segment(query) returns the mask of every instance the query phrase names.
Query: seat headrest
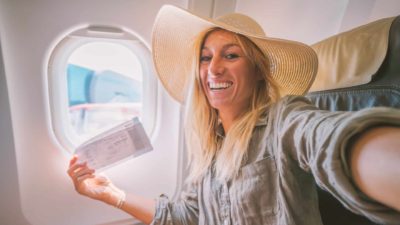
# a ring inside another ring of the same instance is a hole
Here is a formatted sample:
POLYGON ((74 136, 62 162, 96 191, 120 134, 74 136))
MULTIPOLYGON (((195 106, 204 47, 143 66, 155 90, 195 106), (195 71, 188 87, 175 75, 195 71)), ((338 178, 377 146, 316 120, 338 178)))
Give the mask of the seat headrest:
MULTIPOLYGON (((349 87, 369 83, 373 76, 377 72, 385 58, 388 49, 389 35, 389 31, 392 23, 395 17, 391 17, 372 22, 345 32, 336 35, 312 45, 318 56, 319 62, 319 66, 316 78, 309 92, 349 87)), ((400 43, 397 43, 397 44, 400 49, 400 43)), ((398 42, 400 42, 400 38, 397 38, 398 42)))

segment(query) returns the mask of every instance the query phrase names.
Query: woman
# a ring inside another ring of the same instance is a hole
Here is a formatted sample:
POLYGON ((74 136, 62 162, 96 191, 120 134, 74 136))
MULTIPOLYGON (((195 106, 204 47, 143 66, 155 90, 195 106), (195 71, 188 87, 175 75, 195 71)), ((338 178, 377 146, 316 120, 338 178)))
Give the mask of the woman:
POLYGON ((364 110, 359 112, 330 112, 318 110, 303 97, 295 96, 305 94, 313 81, 317 66, 317 58, 311 48, 300 43, 284 40, 267 38, 259 25, 249 17, 239 14, 230 14, 215 20, 199 17, 181 9, 171 6, 164 6, 159 12, 153 30, 153 56, 158 75, 167 91, 176 99, 186 105, 186 135, 190 157, 190 171, 187 188, 178 201, 172 202, 163 194, 157 200, 147 199, 131 194, 127 195, 105 178, 99 177, 84 164, 78 164, 76 156, 71 160, 68 172, 79 193, 118 207, 147 224, 298 224, 310 225, 322 224, 318 208, 316 184, 328 191, 352 211, 364 215, 378 223, 395 224, 400 220, 400 184, 398 163, 400 159, 400 111, 384 108, 364 110))

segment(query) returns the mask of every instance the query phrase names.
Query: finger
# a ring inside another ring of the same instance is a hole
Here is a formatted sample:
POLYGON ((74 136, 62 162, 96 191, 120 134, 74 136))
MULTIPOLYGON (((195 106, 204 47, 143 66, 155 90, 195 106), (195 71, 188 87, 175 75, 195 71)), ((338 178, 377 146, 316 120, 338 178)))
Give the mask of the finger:
POLYGON ((70 166, 77 162, 78 158, 78 156, 77 155, 73 155, 73 156, 70 161, 69 163, 69 167, 70 166))
POLYGON ((74 176, 77 178, 78 178, 84 175, 88 174, 92 174, 96 171, 87 167, 85 167, 81 169, 76 171, 75 172, 74 176))
POLYGON ((75 169, 76 169, 76 168, 78 164, 82 164, 82 162, 80 163, 78 163, 78 158, 75 154, 71 159, 69 163, 68 171, 75 169))
POLYGON ((68 168, 67 173, 71 176, 73 176, 74 171, 75 171, 80 168, 84 166, 84 164, 82 163, 77 163, 73 164, 68 168))
POLYGON ((91 178, 95 178, 95 175, 91 173, 90 174, 86 174, 81 176, 77 178, 77 182, 80 183, 81 183, 87 179, 91 178))
POLYGON ((88 168, 86 164, 86 162, 82 163, 78 163, 74 164, 68 169, 67 173, 68 173, 70 177, 74 177, 74 175, 78 170, 82 170, 83 169, 88 168))
POLYGON ((93 174, 89 174, 82 176, 77 179, 74 183, 75 190, 79 193, 82 194, 86 195, 87 179, 95 178, 95 175, 93 174))

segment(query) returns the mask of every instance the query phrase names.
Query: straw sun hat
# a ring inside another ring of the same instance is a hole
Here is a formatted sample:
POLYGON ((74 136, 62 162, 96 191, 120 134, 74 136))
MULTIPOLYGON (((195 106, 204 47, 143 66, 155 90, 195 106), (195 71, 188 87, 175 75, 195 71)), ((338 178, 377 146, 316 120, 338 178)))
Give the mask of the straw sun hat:
POLYGON ((316 74, 318 61, 315 53, 312 48, 302 43, 286 40, 266 37, 264 32, 260 25, 248 16, 236 13, 228 14, 215 19, 202 17, 180 8, 169 5, 164 5, 160 10, 157 16, 153 27, 152 42, 153 58, 156 70, 160 80, 171 96, 181 103, 184 103, 187 94, 188 84, 193 55, 193 42, 198 34, 208 28, 217 27, 236 33, 244 35, 254 42, 264 53, 267 57, 271 66, 270 71, 272 77, 279 86, 281 96, 290 95, 301 95, 306 93, 313 82, 316 74))

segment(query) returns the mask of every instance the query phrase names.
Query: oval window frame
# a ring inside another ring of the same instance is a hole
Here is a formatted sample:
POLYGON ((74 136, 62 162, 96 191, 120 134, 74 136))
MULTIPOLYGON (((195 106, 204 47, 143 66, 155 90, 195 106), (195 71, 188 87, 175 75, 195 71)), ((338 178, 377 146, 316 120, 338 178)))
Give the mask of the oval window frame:
POLYGON ((50 54, 47 66, 50 112, 51 125, 56 138, 68 153, 72 154, 73 149, 81 143, 80 138, 74 132, 69 124, 68 116, 68 103, 67 64, 69 56, 78 48, 88 43, 101 41, 121 44, 131 50, 137 57, 142 67, 143 79, 142 114, 141 121, 150 139, 153 139, 156 124, 158 100, 158 90, 157 79, 155 75, 155 70, 153 66, 150 48, 146 42, 132 31, 111 26, 97 25, 91 25, 82 27, 68 33, 56 43, 50 54))

